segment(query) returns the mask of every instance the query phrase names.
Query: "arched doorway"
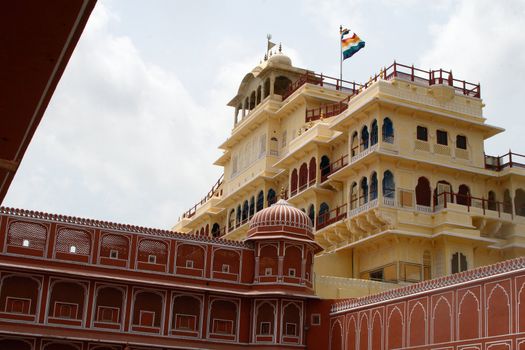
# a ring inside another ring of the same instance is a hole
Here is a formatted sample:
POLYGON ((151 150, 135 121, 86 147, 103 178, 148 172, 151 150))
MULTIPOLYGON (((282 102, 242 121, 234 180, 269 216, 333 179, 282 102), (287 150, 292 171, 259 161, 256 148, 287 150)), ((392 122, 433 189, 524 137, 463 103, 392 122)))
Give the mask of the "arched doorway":
POLYGON ((525 216, 525 191, 521 188, 516 190, 515 195, 514 204, 515 202, 515 214, 521 216, 525 216))
POLYGON ((458 192, 456 196, 456 203, 459 204, 469 206, 471 205, 471 199, 470 190, 468 186, 464 184, 461 184, 458 189, 458 192))
POLYGON ((416 204, 420 206, 430 207, 431 205, 431 191, 430 184, 429 180, 425 177, 419 177, 417 186, 416 187, 416 204))

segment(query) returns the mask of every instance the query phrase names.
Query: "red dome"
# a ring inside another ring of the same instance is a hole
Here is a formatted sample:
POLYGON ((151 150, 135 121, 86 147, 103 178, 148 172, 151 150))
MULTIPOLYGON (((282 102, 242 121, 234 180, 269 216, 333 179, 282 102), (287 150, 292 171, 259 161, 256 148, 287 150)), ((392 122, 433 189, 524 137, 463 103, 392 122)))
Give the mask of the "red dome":
POLYGON ((314 239, 311 219, 302 211, 294 207, 282 199, 270 207, 264 209, 254 215, 250 222, 250 227, 248 233, 248 239, 267 237, 283 236, 303 240, 307 239, 313 242, 314 239))

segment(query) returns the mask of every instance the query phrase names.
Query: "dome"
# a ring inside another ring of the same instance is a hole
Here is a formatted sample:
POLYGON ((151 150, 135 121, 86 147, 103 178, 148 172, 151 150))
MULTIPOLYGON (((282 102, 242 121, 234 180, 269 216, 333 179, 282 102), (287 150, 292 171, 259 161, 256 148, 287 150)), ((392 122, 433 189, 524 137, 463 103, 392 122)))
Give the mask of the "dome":
POLYGON ((250 222, 248 234, 248 239, 267 237, 284 236, 296 239, 314 241, 312 225, 310 218, 302 211, 292 206, 285 200, 281 199, 276 203, 271 206, 260 211, 254 215, 250 222))
POLYGON ((268 63, 272 63, 290 66, 292 66, 292 64, 291 59, 287 56, 281 53, 277 53, 275 54, 274 54, 268 58, 268 63))

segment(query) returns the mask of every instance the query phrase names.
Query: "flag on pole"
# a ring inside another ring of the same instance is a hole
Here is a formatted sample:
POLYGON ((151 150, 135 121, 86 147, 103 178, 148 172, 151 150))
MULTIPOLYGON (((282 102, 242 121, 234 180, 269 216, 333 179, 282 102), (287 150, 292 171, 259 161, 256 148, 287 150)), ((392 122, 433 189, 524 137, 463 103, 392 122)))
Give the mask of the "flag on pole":
POLYGON ((347 29, 343 29, 341 32, 341 45, 342 59, 344 60, 351 57, 356 53, 362 48, 365 47, 365 41, 361 40, 356 34, 351 31, 347 29))

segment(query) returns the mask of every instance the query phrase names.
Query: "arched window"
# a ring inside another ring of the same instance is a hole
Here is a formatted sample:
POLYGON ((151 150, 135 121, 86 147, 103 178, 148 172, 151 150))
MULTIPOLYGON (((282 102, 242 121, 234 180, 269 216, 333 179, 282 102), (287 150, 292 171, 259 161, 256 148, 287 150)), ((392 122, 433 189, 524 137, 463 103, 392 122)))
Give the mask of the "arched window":
POLYGON ((142 327, 154 328, 161 329, 163 312, 163 296, 159 293, 147 291, 137 291, 134 296, 132 320, 132 329, 142 329, 142 327))
POLYGON ((236 224, 239 225, 241 221, 242 210, 241 209, 241 205, 238 205, 236 213, 236 224))
POLYGON ((264 98, 268 97, 270 93, 270 78, 267 78, 264 83, 264 98))
POLYGON ((426 250, 423 253, 423 280, 427 280, 431 279, 431 255, 430 251, 426 250))
POLYGON ((318 218, 318 223, 321 224, 325 223, 328 219, 328 214, 330 210, 328 204, 324 202, 320 204, 320 206, 318 218))
POLYGON ((40 286, 40 281, 27 276, 5 275, 0 282, 0 308, 1 312, 30 315, 36 315, 37 310, 40 286))
POLYGON ((320 166, 321 176, 323 178, 324 178, 329 175, 330 171, 330 160, 328 156, 324 155, 321 158, 320 166))
POLYGON ((301 315, 302 311, 296 303, 291 302, 283 307, 283 331, 282 338, 289 337, 301 337, 302 330, 301 327, 301 315))
POLYGON ((368 203, 368 192, 369 188, 368 185, 368 181, 366 177, 364 177, 361 179, 360 188, 360 205, 362 205, 368 203))
POLYGON ((234 227, 235 217, 235 209, 231 209, 229 216, 228 229, 230 230, 234 227))
POLYGON ((260 85, 257 89, 256 104, 258 105, 261 101, 261 87, 260 85))
POLYGON ((255 108, 256 102, 256 98, 255 91, 253 91, 250 96, 250 102, 249 109, 251 110, 255 108))
POLYGON ((308 167, 306 163, 303 163, 300 168, 299 173, 299 190, 302 190, 307 187, 306 186, 308 181, 308 167))
POLYGON ((267 196, 268 207, 269 206, 270 206, 276 202, 277 200, 276 193, 273 189, 269 189, 267 196))
POLYGON ((247 200, 245 200, 243 204, 242 213, 242 222, 244 222, 248 219, 249 211, 249 205, 247 200))
POLYGON ((488 193, 488 197, 487 208, 490 210, 498 210, 497 205, 496 195, 494 191, 489 191, 488 193))
POLYGON ((394 144, 394 131, 393 124, 390 118, 386 117, 388 118, 384 118, 383 123, 382 130, 383 142, 394 144))
POLYGON ((465 205, 469 206, 471 205, 470 190, 468 186, 464 184, 463 184, 459 186, 458 193, 456 197, 456 200, 457 204, 465 205))
POLYGON ((394 176, 391 171, 387 170, 384 172, 382 186, 383 196, 386 198, 392 198, 392 200, 395 196, 395 185, 394 176))
POLYGON ((258 193, 257 198, 256 210, 257 212, 263 209, 264 207, 264 193, 262 190, 258 193))
POLYGON ((459 252, 457 252, 452 255, 451 264, 451 272, 452 274, 465 271, 468 269, 467 260, 465 255, 459 252))
POLYGON ((309 163, 309 174, 308 176, 309 180, 309 184, 310 186, 314 184, 316 181, 316 158, 314 157, 312 157, 309 163))
POLYGON ((366 125, 362 128, 361 133, 361 150, 365 150, 368 149, 369 143, 369 135, 368 128, 366 125))
POLYGON ((507 188, 504 192, 503 205, 503 211, 506 213, 512 213, 512 200, 510 194, 510 192, 507 188))
POLYGON ((291 191, 290 195, 292 196, 296 194, 297 193, 298 183, 298 176, 297 169, 293 169, 290 180, 290 191, 291 191))
POLYGON ((291 80, 286 77, 282 76, 280 76, 275 79, 274 88, 274 93, 278 95, 283 95, 288 91, 289 87, 292 84, 291 80))
POLYGON ((378 184, 377 173, 375 172, 373 172, 371 176, 370 189, 370 200, 374 200, 377 199, 378 193, 378 184))
POLYGON ((350 189, 350 209, 354 209, 358 207, 358 196, 359 196, 357 188, 357 183, 355 182, 353 182, 350 189))
POLYGON ((255 199, 253 195, 250 200, 249 211, 249 216, 250 218, 254 215, 255 211, 255 199))
POLYGON ((95 322, 100 322, 102 327, 103 326, 108 323, 117 324, 122 322, 122 310, 124 298, 124 292, 119 288, 107 286, 104 286, 97 289, 96 296, 96 309, 95 322))
POLYGON ((309 207, 308 211, 308 215, 312 223, 312 225, 315 225, 315 208, 314 204, 311 204, 309 207))
POLYGON ((525 191, 520 188, 516 190, 514 202, 515 202, 515 214, 521 216, 525 216, 525 191))
POLYGON ((447 181, 441 180, 439 181, 438 181, 437 185, 434 191, 435 201, 436 204, 441 206, 444 205, 446 198, 446 202, 452 202, 452 198, 453 194, 452 187, 447 181))
POLYGON ((378 125, 377 120, 374 119, 371 125, 370 142, 371 146, 372 146, 378 143, 378 125))
POLYGON ((359 141, 358 132, 356 131, 354 131, 353 135, 352 133, 351 144, 351 155, 352 157, 356 155, 358 155, 357 154, 359 150, 359 141))
POLYGON ((420 206, 430 207, 431 205, 431 191, 430 184, 429 180, 425 177, 419 177, 418 182, 416 188, 416 204, 420 206))
POLYGON ((218 223, 214 223, 211 231, 212 237, 216 237, 214 238, 220 237, 220 225, 218 223))
POLYGON ((187 335, 187 332, 199 332, 200 327, 201 307, 201 299, 195 296, 182 294, 174 297, 172 304, 172 330, 180 332, 184 335, 187 335))

